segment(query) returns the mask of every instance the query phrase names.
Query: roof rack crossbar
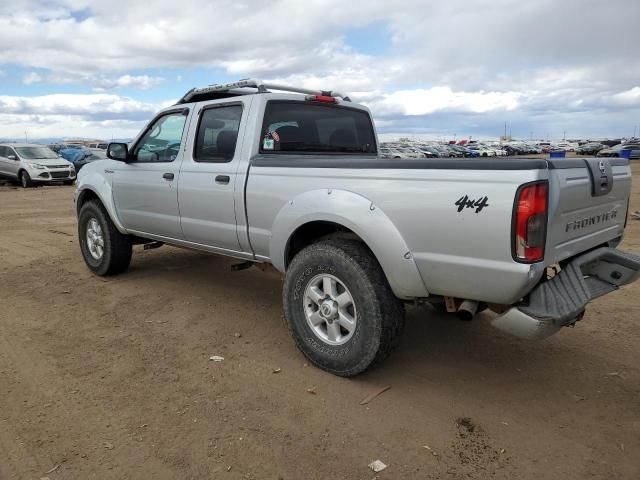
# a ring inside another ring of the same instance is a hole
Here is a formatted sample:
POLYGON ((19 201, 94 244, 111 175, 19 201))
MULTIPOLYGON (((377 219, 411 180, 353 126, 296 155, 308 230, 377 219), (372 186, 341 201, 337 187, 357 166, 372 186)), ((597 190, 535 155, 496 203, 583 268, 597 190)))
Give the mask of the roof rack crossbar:
POLYGON ((245 79, 235 82, 224 84, 216 84, 205 87, 190 89, 184 96, 179 103, 188 103, 193 96, 211 93, 228 91, 233 89, 244 88, 254 88, 258 90, 258 93, 264 93, 273 90, 311 95, 321 95, 337 97, 341 98, 345 101, 352 101, 346 94, 335 91, 316 90, 276 84, 266 83, 256 79, 245 79))

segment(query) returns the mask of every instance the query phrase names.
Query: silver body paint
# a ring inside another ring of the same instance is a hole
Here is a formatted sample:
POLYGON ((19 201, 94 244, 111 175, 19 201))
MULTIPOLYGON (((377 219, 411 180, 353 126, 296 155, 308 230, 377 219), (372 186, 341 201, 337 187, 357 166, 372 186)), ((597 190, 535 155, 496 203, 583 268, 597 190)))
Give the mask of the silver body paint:
MULTIPOLYGON (((171 163, 135 165, 111 160, 95 161, 80 171, 76 199, 90 191, 99 197, 119 231, 167 243, 272 264, 279 270, 285 272, 288 241, 299 227, 313 221, 334 222, 355 232, 372 249, 397 297, 408 300, 440 295, 509 305, 515 303, 539 283, 546 267, 605 243, 619 241, 623 233, 631 178, 629 165, 613 166, 614 186, 607 196, 591 197, 589 171, 585 168, 539 168, 516 170, 432 168, 351 168, 347 162, 354 157, 345 155, 345 168, 304 168, 308 155, 287 155, 287 166, 257 165, 263 116, 267 100, 281 99, 305 101, 299 94, 266 93, 181 105, 189 109, 179 156, 171 163), (531 265, 514 262, 511 252, 512 216, 517 187, 536 180, 549 180, 549 216, 545 261, 531 265), (243 111, 235 155, 230 163, 197 163, 192 156, 200 110, 207 104, 243 103, 243 111), (465 195, 473 199, 488 197, 488 205, 477 214, 473 208, 459 211, 454 202, 465 195), (586 220, 614 211, 618 214, 601 222, 586 220), (219 174, 231 177, 227 185, 219 185, 214 180, 219 174), (170 183, 161 177, 168 171, 176 176, 170 183), (585 226, 574 230, 566 226, 577 223, 585 226)), ((349 102, 350 108, 368 109, 349 102)), ((478 160, 480 166, 488 161, 478 160)))

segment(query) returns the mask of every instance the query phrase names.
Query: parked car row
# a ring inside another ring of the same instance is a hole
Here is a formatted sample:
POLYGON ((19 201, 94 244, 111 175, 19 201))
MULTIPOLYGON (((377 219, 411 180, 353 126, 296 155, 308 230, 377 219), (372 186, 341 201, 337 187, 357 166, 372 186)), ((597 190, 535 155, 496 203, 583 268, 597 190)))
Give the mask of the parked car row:
POLYGON ((84 166, 94 161, 106 158, 106 144, 97 144, 93 148, 75 144, 54 144, 50 145, 19 143, 0 144, 0 178, 18 183, 25 188, 49 184, 63 184, 70 185, 74 183, 77 173, 84 166))
POLYGON ((87 147, 79 144, 52 144, 48 147, 65 159, 73 164, 77 172, 85 165, 93 161, 106 158, 106 144, 91 144, 96 146, 91 146, 87 147))
POLYGON ((640 143, 634 144, 628 143, 630 144, 619 144, 614 146, 610 148, 604 148, 598 151, 597 154, 598 157, 620 157, 624 156, 624 151, 630 151, 629 156, 630 159, 640 159, 640 143))
POLYGON ((426 143, 398 144, 392 143, 384 143, 380 145, 379 156, 383 158, 449 158, 476 157, 481 156, 481 152, 477 150, 462 146, 446 144, 426 143))
POLYGON ((474 142, 463 145, 452 143, 420 142, 412 142, 410 143, 385 143, 381 144, 379 152, 380 156, 384 158, 452 158, 475 157, 487 157, 508 156, 538 153, 542 153, 542 150, 536 147, 524 144, 503 144, 487 142, 474 142))
POLYGON ((549 142, 540 142, 536 144, 531 142, 515 141, 501 143, 495 142, 462 141, 458 143, 448 143, 409 141, 405 139, 403 142, 397 143, 392 142, 382 143, 379 150, 380 157, 387 158, 426 158, 479 157, 514 156, 548 153, 560 151, 569 152, 574 152, 579 155, 596 155, 602 157, 614 157, 625 156, 624 152, 630 150, 629 159, 640 159, 640 140, 627 141, 611 147, 599 142, 588 142, 581 145, 568 142, 553 143, 549 142))
POLYGON ((578 147, 575 151, 577 154, 590 155, 595 155, 602 149, 606 148, 606 146, 598 142, 589 142, 578 147))
POLYGON ((72 163, 60 157, 52 150, 45 145, 20 143, 13 143, 9 144, 0 144, 0 177, 10 181, 18 182, 25 188, 41 185, 56 183, 73 184, 76 178, 76 171, 72 163))

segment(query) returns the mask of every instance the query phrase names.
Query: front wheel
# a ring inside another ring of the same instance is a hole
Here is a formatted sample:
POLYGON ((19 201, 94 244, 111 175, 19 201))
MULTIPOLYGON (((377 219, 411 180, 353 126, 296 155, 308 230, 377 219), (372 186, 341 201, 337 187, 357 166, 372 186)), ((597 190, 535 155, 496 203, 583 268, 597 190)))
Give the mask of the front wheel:
POLYGON ((22 172, 21 170, 19 177, 20 183, 23 188, 29 188, 33 186, 33 183, 29 174, 29 173, 23 170, 22 172))
POLYGON ((129 266, 132 254, 132 245, 129 237, 120 233, 116 228, 100 203, 96 201, 90 201, 82 206, 78 221, 78 232, 81 251, 88 268, 94 273, 101 276, 113 275, 124 272, 129 266))
POLYGON ((290 332, 298 347, 309 360, 322 369, 337 375, 347 377, 357 375, 386 357, 396 345, 404 325, 404 310, 402 302, 395 297, 378 262, 364 244, 353 240, 333 239, 316 243, 304 249, 295 256, 288 268, 283 293, 285 316, 290 332))

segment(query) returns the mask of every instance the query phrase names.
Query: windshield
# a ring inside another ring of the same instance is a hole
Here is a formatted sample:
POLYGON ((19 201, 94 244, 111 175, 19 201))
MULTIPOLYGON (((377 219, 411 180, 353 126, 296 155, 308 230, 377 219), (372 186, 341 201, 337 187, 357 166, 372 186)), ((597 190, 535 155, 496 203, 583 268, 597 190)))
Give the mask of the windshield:
POLYGON ((16 147, 15 149, 21 158, 26 159, 56 159, 58 158, 57 154, 53 152, 50 148, 42 146, 44 147, 16 147))

